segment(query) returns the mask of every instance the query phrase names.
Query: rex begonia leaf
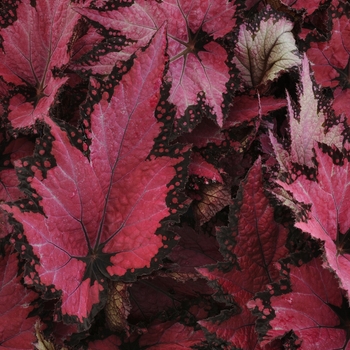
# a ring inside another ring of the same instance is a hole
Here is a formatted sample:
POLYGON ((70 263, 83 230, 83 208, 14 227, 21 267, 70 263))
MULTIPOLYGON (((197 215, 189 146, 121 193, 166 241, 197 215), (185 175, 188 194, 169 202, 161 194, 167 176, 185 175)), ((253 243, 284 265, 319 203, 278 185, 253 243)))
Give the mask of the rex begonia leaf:
POLYGON ((128 290, 129 284, 121 282, 115 281, 111 281, 109 284, 107 302, 104 310, 106 317, 106 321, 110 330, 115 331, 121 331, 128 332, 128 324, 126 320, 129 315, 131 307, 131 304, 129 300, 129 295, 128 290))
POLYGON ((145 347, 149 350, 165 350, 163 349, 180 350, 193 349, 193 346, 198 345, 202 342, 206 340, 204 334, 202 330, 195 330, 191 327, 186 326, 180 323, 177 323, 170 321, 162 323, 155 323, 148 327, 147 333, 141 336, 139 342, 140 347, 145 347))
POLYGON ((45 116, 58 90, 67 78, 54 78, 52 71, 54 67, 60 67, 69 62, 68 45, 74 27, 80 17, 72 8, 69 0, 60 1, 46 0, 34 2, 29 0, 24 0, 18 5, 17 14, 17 20, 10 26, 0 31, 3 40, 2 44, 3 48, 0 52, 0 74, 6 82, 21 86, 24 91, 19 90, 10 100, 9 113, 8 118, 13 128, 24 128, 32 126, 36 119, 41 119, 45 116))
POLYGON ((242 95, 235 98, 227 118, 224 123, 224 128, 228 128, 244 122, 250 122, 254 118, 261 114, 261 116, 266 115, 270 112, 286 106, 286 101, 283 99, 278 99, 268 96, 264 96, 259 98, 246 95, 242 95))
MULTIPOLYGON (((0 201, 6 202, 11 201, 15 201, 24 197, 23 193, 18 187, 19 183, 14 166, 14 161, 22 157, 32 155, 34 147, 33 143, 25 138, 19 138, 14 140, 13 140, 8 143, 4 141, 0 147, 6 149, 2 152, 0 170, 0 201)), ((8 223, 7 215, 4 211, 0 209, 0 240, 5 237, 10 233, 12 233, 12 226, 8 223)))
POLYGON ((129 288, 130 300, 132 307, 128 320, 138 322, 142 321, 145 322, 160 314, 162 315, 171 314, 181 311, 181 307, 186 302, 196 299, 199 295, 204 296, 209 296, 213 294, 214 290, 208 285, 206 280, 199 275, 198 272, 186 272, 190 269, 179 269, 175 266, 171 265, 168 272, 158 272, 153 276, 141 278, 137 281, 129 288))
POLYGON ((194 201, 193 202, 193 209, 195 217, 200 226, 209 221, 213 217, 221 210, 225 207, 232 203, 231 198, 231 188, 227 184, 215 183, 204 184, 200 184, 198 191, 194 191, 193 194, 194 201))
POLYGON ((200 177, 203 177, 213 181, 216 182, 216 181, 222 183, 223 181, 221 176, 217 169, 211 164, 205 161, 205 159, 197 152, 192 152, 191 162, 189 166, 189 175, 196 175, 200 177))
POLYGON ((336 88, 333 94, 334 96, 334 100, 332 104, 332 107, 336 115, 344 115, 347 121, 348 126, 350 123, 350 89, 347 89, 343 90, 343 89, 339 87, 337 88, 336 88))
POLYGON ((293 27, 293 23, 283 17, 277 12, 273 10, 268 6, 251 23, 243 23, 240 27, 237 43, 235 49, 235 56, 232 62, 235 63, 241 74, 243 81, 250 87, 255 87, 266 84, 268 81, 272 81, 279 77, 283 72, 291 68, 300 64, 300 60, 292 32, 293 27))
MULTIPOLYGON (((321 105, 319 90, 314 85, 310 75, 310 71, 308 59, 304 56, 300 73, 301 82, 298 87, 299 99, 299 108, 295 107, 289 94, 287 92, 288 111, 291 137, 290 156, 287 156, 289 164, 294 163, 311 168, 315 166, 312 160, 314 154, 313 150, 315 141, 324 143, 330 146, 333 145, 341 149, 343 138, 342 134, 343 128, 343 124, 334 122, 330 128, 326 129, 325 123, 330 119, 328 105, 321 105)), ((275 139, 271 137, 271 143, 273 144, 277 158, 280 158, 282 152, 286 152, 277 144, 275 139)))
POLYGON ((254 317, 246 309, 245 305, 257 292, 265 290, 267 284, 278 280, 279 276, 278 271, 274 265, 278 260, 286 255, 287 251, 285 244, 288 232, 284 227, 274 221, 274 210, 264 192, 262 174, 261 161, 259 158, 254 164, 243 182, 231 207, 229 217, 230 222, 228 227, 221 228, 217 235, 221 250, 227 262, 196 269, 212 283, 214 283, 221 292, 232 297, 241 308, 241 313, 226 318, 223 313, 221 320, 217 317, 199 322, 211 332, 215 332, 216 336, 230 342, 236 347, 249 348, 248 344, 257 343, 257 339, 254 335, 254 317))
POLYGON ((128 41, 125 36, 121 36, 118 32, 110 29, 108 30, 102 27, 96 29, 91 26, 86 29, 83 27, 88 25, 86 19, 81 25, 86 31, 86 33, 75 42, 72 48, 72 57, 69 68, 79 72, 80 75, 89 76, 90 73, 94 75, 102 75, 102 76, 110 74, 118 61, 125 61, 130 58, 130 54, 123 51, 124 47, 133 43, 132 41, 128 41))
POLYGON ((350 57, 349 53, 350 47, 350 17, 349 13, 350 7, 348 3, 340 1, 332 3, 329 9, 329 16, 332 21, 332 28, 329 40, 320 42, 310 42, 310 48, 305 52, 312 63, 312 70, 314 71, 316 82, 324 87, 334 87, 339 85, 342 87, 349 87, 349 65, 350 57))
POLYGON ((279 265, 284 276, 288 275, 290 282, 290 289, 287 293, 274 295, 275 292, 273 288, 268 291, 257 296, 254 301, 249 301, 249 308, 258 310, 260 321, 269 323, 266 334, 261 334, 263 338, 262 344, 266 344, 273 339, 281 337, 292 330, 298 338, 295 345, 299 344, 298 350, 345 350, 350 348, 347 332, 346 320, 341 317, 342 307, 349 308, 344 304, 343 292, 338 286, 336 278, 333 273, 322 267, 322 262, 320 258, 316 258, 300 267, 279 265))
MULTIPOLYGON (((92 20, 101 24, 108 29, 110 28, 118 31, 129 40, 135 41, 134 45, 126 47, 123 51, 132 55, 136 48, 144 46, 157 29, 166 21, 168 26, 168 52, 170 59, 168 78, 172 83, 169 99, 177 108, 175 117, 185 116, 188 124, 196 123, 196 111, 202 108, 203 103, 210 108, 208 113, 216 116, 216 120, 219 126, 222 126, 224 115, 222 108, 227 103, 224 99, 224 95, 228 92, 226 86, 230 79, 229 69, 225 62, 228 57, 226 50, 215 41, 232 30, 235 24, 235 4, 226 0, 196 0, 190 2, 186 0, 174 0, 156 1, 136 0, 132 5, 128 4, 125 8, 122 4, 115 11, 101 11, 89 9, 85 6, 76 6, 76 11, 92 20)), ((192 126, 188 125, 185 130, 192 126)))
POLYGON ((217 316, 209 318, 208 319, 199 321, 199 324, 207 329, 210 333, 214 333, 218 337, 226 341, 231 345, 230 349, 243 349, 260 350, 262 349, 259 344, 257 335, 255 331, 255 327, 256 317, 252 315, 249 309, 244 305, 239 313, 222 313, 217 316))
POLYGON ((323 2, 322 0, 312 0, 308 1, 296 0, 283 0, 282 3, 289 6, 294 9, 299 10, 305 10, 307 15, 311 15, 320 5, 322 1, 323 2))
POLYGON ((91 350, 108 350, 112 349, 114 350, 118 350, 123 349, 119 346, 123 344, 121 340, 118 336, 114 335, 110 335, 110 336, 102 340, 96 340, 89 343, 88 348, 91 350))
POLYGON ((336 273, 339 278, 341 286, 349 293, 350 291, 350 276, 348 272, 350 267, 350 258, 347 247, 348 234, 350 226, 350 219, 348 213, 348 204, 350 200, 350 169, 349 162, 346 158, 342 159, 337 150, 332 150, 333 156, 323 153, 317 146, 315 150, 317 156, 316 160, 318 165, 317 181, 311 181, 303 174, 298 177, 295 181, 289 184, 279 181, 279 183, 285 190, 289 191, 298 202, 311 206, 307 215, 297 215, 297 221, 295 226, 308 233, 313 237, 324 241, 325 259, 324 265, 331 268, 336 273))
MULTIPOLYGON (((17 235, 19 249, 27 260, 33 259, 33 254, 38 258, 28 262, 28 273, 25 277, 25 282, 62 298, 57 315, 69 323, 78 323, 80 329, 88 328, 92 318, 104 305, 107 286, 106 278, 130 280, 156 266, 158 258, 168 250, 170 242, 165 231, 161 234, 157 232, 166 218, 172 219, 181 205, 178 194, 185 176, 185 165, 180 163, 185 158, 179 153, 177 157, 166 156, 157 158, 152 156, 147 160, 162 126, 153 115, 159 98, 166 60, 165 55, 166 41, 165 28, 161 27, 145 51, 139 51, 131 69, 115 87, 110 97, 106 91, 101 94, 101 99, 90 108, 90 130, 88 136, 91 141, 89 159, 71 144, 67 132, 63 130, 50 118, 44 119, 50 130, 38 145, 33 158, 24 158, 17 167, 22 180, 28 182, 45 216, 37 210, 28 211, 20 205, 2 205, 17 221, 18 230, 23 231, 28 245, 20 243, 22 232, 17 235), (168 208, 173 202, 178 202, 177 207, 168 208)), ((92 79, 90 96, 99 96, 101 87, 92 79)), ((61 124, 72 138, 77 132, 65 124, 61 124)))
POLYGON ((205 147, 209 143, 213 143, 218 146, 223 142, 225 138, 220 127, 213 121, 210 119, 204 118, 191 132, 185 133, 178 138, 178 141, 181 142, 191 144, 199 148, 205 147))
POLYGON ((36 340, 35 335, 35 324, 38 319, 37 317, 27 317, 34 307, 29 304, 34 301, 38 296, 34 291, 26 289, 21 283, 22 275, 18 275, 18 253, 11 253, 12 249, 7 245, 5 257, 0 257, 0 349, 33 349, 32 343, 36 340))
POLYGON ((197 232, 189 226, 183 226, 175 229, 175 233, 180 237, 180 241, 172 250, 168 256, 177 266, 176 268, 172 268, 173 271, 190 273, 196 273, 195 269, 209 264, 213 264, 223 259, 221 255, 216 237, 203 234, 197 232))

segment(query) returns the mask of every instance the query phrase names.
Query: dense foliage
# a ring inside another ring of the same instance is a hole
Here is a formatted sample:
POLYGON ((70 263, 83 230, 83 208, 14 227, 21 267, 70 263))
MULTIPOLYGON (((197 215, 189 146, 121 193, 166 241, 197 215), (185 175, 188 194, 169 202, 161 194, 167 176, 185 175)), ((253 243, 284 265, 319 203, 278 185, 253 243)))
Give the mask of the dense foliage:
POLYGON ((154 350, 211 349, 275 350, 284 349, 350 349, 350 214, 350 130, 347 119, 350 109, 350 7, 345 0, 282 1, 174 0, 5 0, 0 5, 0 152, 0 349, 150 349, 154 350))

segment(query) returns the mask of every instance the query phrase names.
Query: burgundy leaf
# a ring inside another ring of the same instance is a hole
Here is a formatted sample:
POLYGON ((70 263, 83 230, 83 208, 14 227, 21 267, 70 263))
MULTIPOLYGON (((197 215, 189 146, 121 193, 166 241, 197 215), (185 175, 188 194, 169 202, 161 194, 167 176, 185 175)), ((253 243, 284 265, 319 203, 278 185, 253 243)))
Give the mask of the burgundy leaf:
POLYGON ((121 339, 118 336, 114 335, 112 335, 102 340, 96 340, 89 343, 89 349, 92 350, 109 350, 111 349, 118 350, 122 348, 120 346, 122 343, 121 339))
POLYGON ((245 305, 257 292, 265 290, 267 284, 277 280, 279 276, 278 272, 274 265, 278 260, 286 255, 287 251, 285 244, 287 236, 287 230, 282 226, 274 221, 274 210, 264 192, 261 165, 262 160, 258 159, 250 170, 239 191, 233 205, 230 209, 230 225, 220 230, 217 235, 220 243, 221 250, 227 262, 196 269, 205 277, 216 284, 219 290, 225 294, 232 296, 242 309, 239 314, 226 319, 222 316, 200 322, 204 326, 211 332, 215 332, 218 337, 231 342, 235 347, 252 348, 247 344, 257 344, 257 339, 254 335, 254 324, 255 318, 246 310, 245 305), (250 334, 242 340, 241 333, 250 334), (240 267, 234 266, 235 260, 240 267), (220 321, 220 326, 217 325, 216 321, 220 321))
POLYGON ((198 153, 197 152, 193 152, 191 162, 189 166, 189 175, 197 175, 197 176, 206 178, 214 182, 218 182, 222 183, 223 181, 221 176, 217 169, 211 164, 205 161, 202 156, 198 153))
POLYGON ((282 72, 300 64, 300 61, 292 32, 293 24, 277 12, 268 7, 259 14, 259 16, 250 23, 245 23, 240 26, 238 41, 235 50, 235 56, 233 60, 240 72, 243 80, 249 87, 254 87, 265 84, 269 81, 273 81, 280 76, 282 72))
POLYGON ((17 85, 25 85, 32 96, 28 98, 26 94, 19 93, 11 98, 10 105, 10 111, 8 118, 14 128, 24 128, 33 125, 36 119, 41 119, 45 116, 59 88, 67 80, 53 77, 52 71, 53 67, 60 67, 68 62, 69 58, 67 47, 72 31, 80 16, 72 10, 70 1, 60 1, 46 0, 35 2, 24 0, 19 5, 17 11, 17 21, 0 32, 3 39, 3 49, 0 53, 0 74, 5 81, 17 85))
POLYGON ((148 328, 148 332, 140 337, 139 343, 141 347, 146 346, 148 350, 161 350, 165 349, 178 350, 193 349, 193 346, 198 345, 203 341, 205 341, 205 337, 202 330, 195 330, 191 327, 187 327, 179 323, 169 321, 164 323, 156 323, 148 328))
POLYGON ((190 108, 202 102, 209 106, 210 112, 215 115, 218 125, 222 126, 224 116, 221 106, 225 103, 223 94, 228 93, 226 85, 230 79, 229 69, 225 62, 228 56, 224 48, 218 44, 215 40, 222 37, 233 29, 235 22, 233 18, 235 11, 235 7, 232 2, 225 0, 214 1, 210 0, 196 0, 192 2, 169 0, 160 2, 154 1, 136 0, 132 6, 120 7, 116 10, 107 12, 89 9, 85 6, 76 7, 76 11, 92 20, 101 24, 107 28, 111 28, 118 31, 128 39, 135 41, 134 45, 127 47, 122 51, 131 55, 136 49, 145 45, 154 33, 164 22, 168 22, 168 50, 170 61, 168 78, 172 83, 169 100, 178 107, 176 113, 177 118, 193 112, 190 108))
POLYGON ((196 272, 188 272, 184 269, 176 269, 176 266, 173 273, 169 268, 169 272, 159 272, 154 276, 143 278, 132 284, 131 288, 129 288, 130 300, 132 307, 130 314, 129 321, 137 323, 141 321, 146 322, 158 315, 162 315, 173 314, 179 311, 184 303, 195 299, 201 296, 205 295, 209 296, 213 293, 213 289, 207 285, 206 281, 196 272))
POLYGON ((205 147, 209 143, 213 143, 219 146, 225 139, 220 127, 211 120, 206 118, 204 118, 201 123, 194 128, 191 133, 185 133, 177 139, 181 142, 191 144, 199 148, 205 147))
POLYGON ((258 297, 253 301, 249 301, 249 306, 258 310, 261 314, 261 319, 263 320, 272 315, 272 319, 268 322, 270 326, 263 340, 262 344, 266 344, 277 337, 281 337, 292 329, 299 339, 297 343, 302 344, 298 348, 302 350, 330 350, 341 349, 345 350, 350 348, 347 332, 337 311, 340 311, 343 305, 343 295, 342 290, 338 288, 335 276, 328 270, 323 268, 321 259, 317 258, 306 264, 300 267, 294 266, 288 266, 290 270, 289 274, 291 291, 285 294, 274 296, 274 291, 272 288, 267 298, 258 297))
POLYGON ((233 107, 231 107, 228 117, 224 123, 224 128, 228 128, 244 122, 249 122, 253 119, 257 117, 261 114, 261 116, 266 115, 270 112, 286 106, 286 101, 283 99, 276 99, 272 97, 265 96, 258 99, 258 98, 246 95, 238 96, 235 98, 233 107))
POLYGON ((29 305, 39 296, 35 292, 27 289, 21 284, 22 275, 18 276, 18 254, 11 253, 11 249, 8 245, 5 257, 0 257, 0 313, 0 349, 33 349, 32 343, 36 340, 35 335, 35 324, 39 317, 27 317, 34 307, 29 305))
MULTIPOLYGON (((45 216, 37 212, 22 211, 18 206, 2 205, 23 227, 24 233, 30 246, 20 249, 27 260, 33 254, 41 260, 36 263, 30 262, 32 271, 25 278, 26 283, 61 296, 61 309, 58 316, 63 315, 65 322, 78 322, 81 329, 88 329, 92 317, 105 305, 106 278, 118 279, 122 277, 129 280, 155 266, 160 254, 164 254, 169 247, 167 235, 156 232, 161 226, 160 221, 170 216, 167 201, 176 203, 181 180, 174 177, 177 173, 185 179, 185 167, 178 164, 184 159, 180 155, 176 158, 164 157, 147 159, 161 126, 154 117, 154 112, 159 96, 165 62, 164 54, 166 45, 165 27, 162 27, 144 52, 139 51, 132 68, 115 87, 110 100, 107 92, 103 93, 101 101, 95 104, 91 110, 90 155, 89 160, 76 148, 71 145, 67 133, 51 120, 45 119, 50 128, 50 133, 39 143, 34 159, 28 158, 18 164, 18 171, 27 174, 27 180, 35 191, 45 216), (41 155, 44 164, 33 164, 41 155), (169 187, 172 191, 168 199, 169 187)), ((99 95, 99 83, 91 81, 91 96, 99 95)), ((178 207, 173 207, 170 213, 176 215, 178 207)), ((67 129, 69 125, 61 124, 67 129)))
POLYGON ((194 273, 196 272, 195 268, 201 267, 204 265, 213 264, 223 259, 219 251, 218 243, 215 237, 198 233, 193 229, 187 226, 177 228, 175 231, 180 237, 180 241, 172 250, 168 257, 179 266, 174 271, 189 273, 194 273))
MULTIPOLYGON (((348 272, 350 267, 350 256, 347 247, 347 236, 350 226, 350 221, 348 213, 348 205, 350 198, 350 170, 349 161, 340 157, 339 152, 335 149, 331 151, 333 155, 324 154, 317 146, 316 152, 318 167, 317 181, 308 180, 305 175, 301 175, 291 184, 280 182, 279 183, 284 189, 290 192, 299 203, 303 203, 307 205, 311 205, 309 212, 305 218, 301 215, 297 216, 297 222, 295 226, 308 233, 313 237, 324 241, 325 258, 324 266, 329 267, 335 272, 339 278, 341 286, 349 293, 350 289, 350 277, 348 272)), ((293 203, 284 203, 293 209, 293 203)))

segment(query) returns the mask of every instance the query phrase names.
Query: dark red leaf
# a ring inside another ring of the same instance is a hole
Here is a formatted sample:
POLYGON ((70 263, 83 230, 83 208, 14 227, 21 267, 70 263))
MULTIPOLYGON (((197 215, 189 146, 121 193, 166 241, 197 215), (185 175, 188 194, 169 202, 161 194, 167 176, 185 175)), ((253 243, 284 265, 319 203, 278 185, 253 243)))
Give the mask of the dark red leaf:
MULTIPOLYGON (((209 106, 210 112, 216 116, 217 123, 222 126, 224 116, 221 106, 225 103, 223 95, 227 92, 226 84, 230 78, 229 70, 225 62, 228 56, 224 48, 218 44, 215 40, 222 37, 233 29, 235 22, 234 16, 235 10, 233 3, 226 0, 197 0, 191 3, 184 1, 169 0, 160 2, 154 1, 136 0, 132 6, 120 7, 116 11, 101 12, 83 7, 76 7, 76 11, 92 20, 101 24, 107 28, 111 28, 118 31, 129 39, 135 41, 134 45, 124 48, 124 53, 131 54, 138 48, 147 44, 153 34, 164 22, 168 22, 168 50, 170 61, 168 78, 172 83, 169 100, 177 106, 176 117, 184 116, 191 106, 196 106, 201 98, 209 106), (199 97, 204 91, 204 97, 199 97)), ((194 122, 192 114, 190 122, 194 122)))
POLYGON ((268 97, 266 96, 259 99, 258 98, 246 95, 238 96, 234 99, 234 103, 230 110, 228 117, 224 123, 224 128, 229 128, 235 126, 244 122, 249 122, 256 117, 266 115, 270 112, 286 106, 286 101, 283 99, 276 99, 272 97, 268 97))
POLYGON ((209 143, 213 143, 219 146, 225 139, 220 127, 211 120, 204 118, 200 124, 193 129, 191 133, 186 133, 179 137, 179 141, 185 143, 192 144, 199 148, 205 147, 209 143))
POLYGON ((0 346, 1 349, 33 349, 32 343, 36 340, 35 333, 35 323, 40 319, 37 317, 27 317, 34 307, 29 305, 39 296, 35 292, 27 289, 21 284, 22 275, 18 276, 18 254, 12 253, 9 245, 6 249, 6 256, 0 258, 0 346))
POLYGON ((94 350, 111 350, 109 349, 118 350, 122 348, 120 346, 122 343, 121 339, 118 336, 114 335, 112 335, 102 340, 96 340, 92 342, 89 343, 89 349, 94 350))
POLYGON ((239 191, 233 205, 230 209, 230 225, 220 230, 217 235, 221 250, 227 262, 196 269, 207 279, 214 282, 222 293, 232 296, 242 309, 240 313, 226 319, 223 315, 207 320, 200 323, 211 332, 215 332, 218 337, 231 342, 235 347, 252 348, 250 344, 257 344, 257 339, 254 335, 254 324, 255 318, 246 310, 245 305, 257 292, 265 290, 267 284, 278 280, 279 276, 278 272, 274 265, 278 260, 286 255, 287 251, 285 244, 288 232, 284 227, 274 221, 274 210, 264 192, 261 165, 259 158, 250 170, 239 191), (239 268, 233 265, 237 261, 239 268), (242 338, 241 332, 246 335, 242 338))
MULTIPOLYGON (((50 119, 44 119, 50 128, 50 132, 38 147, 34 158, 27 158, 18 164, 18 171, 28 175, 26 179, 37 194, 45 216, 38 212, 21 211, 21 207, 2 205, 22 226, 30 247, 25 248, 18 242, 23 254, 28 260, 33 253, 41 260, 35 264, 31 262, 31 271, 25 278, 26 283, 61 296, 61 308, 59 312, 66 322, 78 322, 82 330, 89 327, 91 319, 104 305, 106 290, 106 278, 119 279, 133 279, 134 275, 144 273, 156 265, 160 255, 166 253, 170 243, 166 234, 156 232, 161 226, 160 222, 169 216, 168 200, 178 201, 178 192, 182 179, 173 179, 177 173, 185 179, 184 166, 179 165, 183 157, 172 158, 168 157, 156 158, 152 156, 147 160, 161 127, 153 115, 160 93, 164 68, 166 63, 164 55, 166 44, 165 28, 162 27, 144 52, 138 51, 132 68, 115 87, 111 99, 104 91, 101 101, 95 104, 91 112, 90 153, 89 160, 76 148, 71 145, 67 133, 50 119), (32 164, 38 159, 44 159, 42 164, 32 164), (168 199, 169 187, 172 192, 168 199)), ((99 82, 92 81, 91 96, 99 95, 99 82)), ((170 213, 176 215, 178 207, 173 207, 170 213)))
POLYGON ((195 268, 201 267, 204 265, 212 264, 223 259, 219 251, 219 246, 215 237, 202 234, 197 232, 189 226, 185 226, 177 229, 175 231, 180 237, 180 241, 172 250, 168 257, 178 266, 174 271, 185 273, 196 273, 195 268))
POLYGON ((34 3, 29 0, 24 0, 19 5, 17 11, 17 21, 0 32, 3 39, 3 49, 0 53, 0 74, 6 82, 26 86, 32 96, 28 98, 20 93, 11 98, 8 118, 14 128, 25 128, 33 125, 36 119, 41 119, 48 114, 48 110, 59 88, 67 79, 53 78, 52 69, 68 63, 69 58, 67 47, 72 31, 80 16, 72 10, 70 1, 61 1, 45 0, 34 3))
POLYGON ((141 347, 146 346, 148 350, 162 350, 166 349, 177 350, 193 349, 193 346, 198 345, 203 341, 205 341, 205 337, 203 331, 199 330, 195 331, 192 327, 187 327, 182 324, 169 321, 169 322, 155 324, 150 326, 147 333, 140 337, 139 343, 141 347))
POLYGON ((178 271, 175 266, 173 273, 169 268, 169 272, 159 272, 154 276, 143 278, 132 284, 129 290, 132 307, 129 319, 132 322, 136 323, 141 321, 146 322, 158 315, 167 315, 182 311, 182 307, 184 303, 195 299, 201 296, 205 295, 209 296, 214 292, 212 288, 208 286, 206 280, 202 278, 198 273, 178 271))
POLYGON ((198 153, 197 152, 193 152, 191 162, 189 166, 189 175, 197 175, 197 176, 206 178, 214 182, 218 182, 222 183, 223 181, 221 176, 217 169, 211 164, 205 161, 202 156, 198 153))

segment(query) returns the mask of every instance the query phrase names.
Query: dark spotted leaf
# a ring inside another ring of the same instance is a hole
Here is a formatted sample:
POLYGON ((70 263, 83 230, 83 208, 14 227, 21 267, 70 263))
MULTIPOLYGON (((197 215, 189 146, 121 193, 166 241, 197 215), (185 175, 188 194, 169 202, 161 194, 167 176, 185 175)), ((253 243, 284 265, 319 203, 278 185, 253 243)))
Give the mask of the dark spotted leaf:
POLYGON ((38 317, 28 317, 29 313, 35 308, 30 305, 38 296, 34 291, 26 289, 21 283, 22 275, 18 276, 18 254, 12 252, 13 248, 7 245, 5 257, 0 257, 0 347, 2 349, 33 349, 32 343, 36 340, 35 333, 35 323, 40 321, 38 317))
POLYGON ((264 192, 261 165, 262 160, 258 159, 250 170, 239 191, 233 205, 230 209, 230 223, 228 227, 222 228, 217 234, 221 250, 227 262, 196 269, 215 285, 220 292, 227 296, 229 303, 233 299, 240 307, 237 313, 231 312, 232 315, 228 316, 224 313, 214 318, 199 322, 211 332, 215 332, 216 336, 232 343, 234 347, 243 348, 258 349, 257 338, 254 330, 255 324, 255 319, 246 308, 246 304, 257 292, 265 290, 267 284, 278 280, 279 274, 274 264, 288 252, 285 246, 288 231, 282 226, 274 221, 274 210, 264 192))
MULTIPOLYGON (((168 236, 157 231, 162 226, 160 222, 169 217, 168 199, 169 185, 173 201, 179 202, 176 197, 181 183, 180 179, 174 179, 177 172, 183 174, 185 167, 177 165, 184 159, 180 155, 176 158, 167 157, 147 159, 154 144, 154 138, 159 134, 161 126, 154 116, 166 61, 164 56, 166 44, 165 27, 162 27, 144 52, 138 51, 132 68, 119 84, 115 86, 112 97, 106 91, 100 96, 101 100, 90 109, 91 129, 88 136, 91 142, 89 159, 70 143, 67 132, 50 119, 44 119, 50 129, 39 145, 33 158, 26 158, 18 164, 18 171, 30 185, 44 214, 39 211, 23 211, 21 205, 3 205, 4 209, 11 213, 18 222, 18 229, 24 233, 29 245, 20 249, 24 257, 34 259, 28 262, 31 272, 26 275, 25 282, 61 298, 61 304, 57 314, 66 322, 78 323, 81 329, 89 328, 92 317, 105 305, 106 278, 132 280, 135 275, 144 273, 156 265, 160 255, 165 253, 169 247, 168 236), (44 155, 46 160, 35 164, 36 160, 44 155)), ((99 94, 100 84, 92 80, 90 93, 93 97, 99 94)), ((18 233, 17 240, 21 241, 22 233, 18 233)), ((69 135, 73 137, 77 131, 70 131, 69 135)), ((178 210, 174 207, 170 213, 175 214, 178 210)), ((68 125, 62 124, 66 130, 68 125)))
POLYGON ((276 12, 269 7, 267 7, 251 23, 245 23, 240 26, 238 41, 235 50, 235 56, 233 60, 240 72, 243 80, 248 87, 255 87, 263 85, 276 79, 285 71, 300 64, 300 60, 292 33, 293 23, 280 15, 280 13, 276 12))
POLYGON ((108 29, 110 28, 118 31, 128 39, 134 41, 134 44, 123 49, 123 53, 132 54, 136 49, 145 45, 154 33, 164 22, 168 22, 168 51, 170 58, 168 78, 172 83, 169 100, 177 107, 176 114, 177 118, 184 117, 189 125, 182 125, 183 130, 188 130, 191 125, 196 123, 196 111, 201 109, 203 104, 209 107, 209 114, 216 117, 217 124, 222 126, 224 115, 222 108, 226 103, 224 96, 228 91, 226 86, 230 79, 229 69, 225 62, 228 57, 226 50, 215 41, 232 30, 235 24, 235 7, 233 3, 226 0, 215 1, 209 0, 197 0, 191 3, 183 0, 179 1, 171 0, 157 1, 135 0, 132 6, 120 6, 117 10, 107 12, 89 9, 86 5, 75 7, 76 11, 92 20, 101 24, 108 29))
POLYGON ((272 135, 271 142, 274 146, 275 152, 282 168, 291 169, 293 164, 297 163, 301 166, 305 166, 314 169, 315 165, 313 161, 314 151, 313 147, 315 141, 324 143, 330 146, 334 145, 340 148, 342 147, 343 137, 342 133, 344 128, 343 124, 337 120, 331 121, 331 115, 328 107, 324 100, 320 100, 320 91, 314 85, 310 75, 310 70, 309 63, 305 55, 300 72, 301 83, 298 87, 299 97, 299 107, 295 106, 289 94, 287 94, 289 122, 290 124, 291 143, 289 156, 272 135), (332 127, 326 127, 327 125, 332 127))
POLYGON ((269 292, 261 294, 249 303, 250 308, 255 309, 260 315, 258 320, 269 324, 266 334, 261 334, 263 338, 262 344, 268 344, 272 339, 280 338, 292 330, 298 338, 295 342, 300 350, 344 350, 349 349, 349 339, 347 335, 347 326, 349 311, 347 303, 343 297, 343 291, 338 288, 336 278, 329 270, 323 268, 321 259, 317 258, 300 267, 279 265, 281 272, 290 279, 290 290, 275 296, 275 291, 272 287, 269 292))
MULTIPOLYGON (((308 210, 302 216, 297 212, 297 221, 295 226, 308 233, 313 237, 321 240, 324 244, 324 251, 325 257, 324 266, 336 272, 341 286, 349 293, 350 289, 350 277, 348 272, 350 267, 349 242, 348 236, 350 225, 347 202, 348 203, 350 199, 350 181, 349 177, 350 171, 349 161, 341 156, 339 151, 335 149, 331 149, 332 156, 324 153, 316 146, 316 158, 318 166, 318 172, 316 181, 309 180, 306 175, 302 174, 293 182, 289 184, 279 181, 279 184, 287 191, 293 195, 294 199, 298 202, 308 206, 308 210)), ((285 204, 295 211, 294 203, 284 201, 285 204)))
POLYGON ((65 82, 67 78, 54 78, 53 69, 68 64, 69 56, 67 47, 74 27, 80 17, 72 8, 70 1, 66 0, 60 1, 47 0, 39 1, 24 0, 17 7, 17 20, 10 26, 0 31, 3 41, 3 49, 0 53, 0 74, 5 81, 18 86, 18 91, 11 97, 8 118, 13 128, 27 128, 32 126, 36 120, 48 115, 48 110, 53 101, 58 90, 65 82))

